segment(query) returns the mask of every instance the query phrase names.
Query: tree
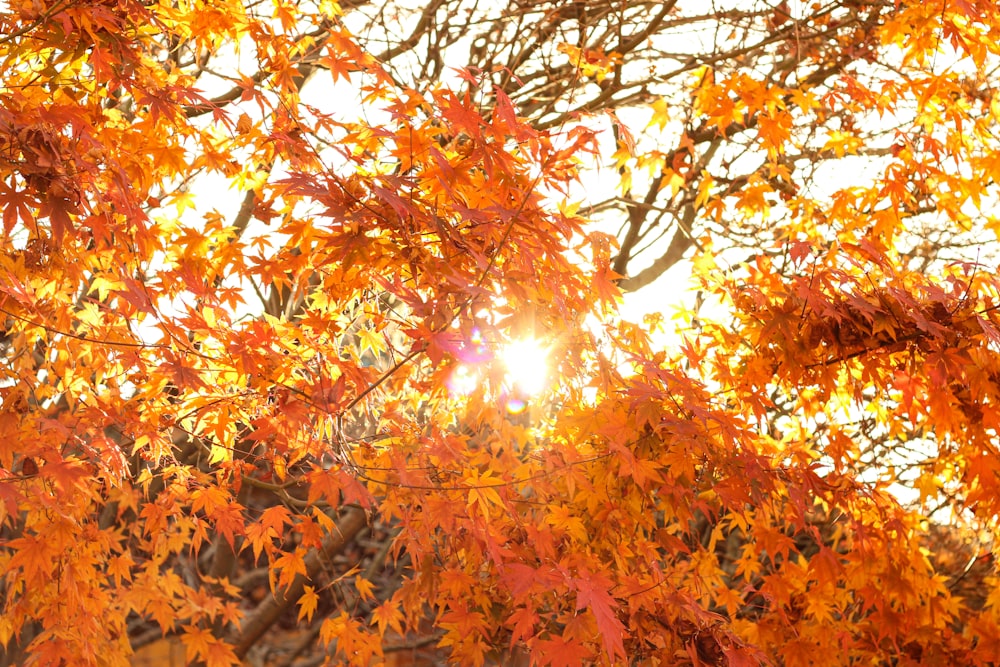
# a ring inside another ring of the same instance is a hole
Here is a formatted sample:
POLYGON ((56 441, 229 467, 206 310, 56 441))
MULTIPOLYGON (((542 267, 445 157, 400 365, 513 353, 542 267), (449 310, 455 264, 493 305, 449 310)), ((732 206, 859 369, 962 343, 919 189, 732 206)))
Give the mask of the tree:
POLYGON ((27 1, 9 4, 0 20, 0 200, 3 204, 0 519, 4 664, 126 664, 133 648, 165 634, 179 638, 191 663, 227 666, 265 650, 282 622, 308 628, 295 656, 314 643, 336 663, 367 665, 410 647, 429 646, 456 663, 769 665, 846 664, 993 664, 1000 642, 992 556, 998 508, 997 414, 1000 358, 996 240, 996 7, 981 1, 744 3, 702 14, 704 3, 539 2, 489 6, 440 0, 410 10, 398 3, 27 1), (694 287, 714 308, 637 325, 615 314, 621 292, 650 284, 686 257, 694 287), (533 393, 506 375, 500 350, 513 341, 538 341, 548 357, 548 387, 533 393), (677 346, 660 350, 653 334, 664 326, 680 329, 677 346), (623 220, 617 240, 590 221, 623 220), (593 172, 618 191, 600 192, 593 172))

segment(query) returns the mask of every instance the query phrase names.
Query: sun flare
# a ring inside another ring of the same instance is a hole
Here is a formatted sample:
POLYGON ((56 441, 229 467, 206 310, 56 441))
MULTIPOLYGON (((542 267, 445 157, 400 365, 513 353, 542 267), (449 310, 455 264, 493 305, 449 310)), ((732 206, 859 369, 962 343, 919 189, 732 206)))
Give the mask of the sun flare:
POLYGON ((543 391, 548 382, 548 367, 549 349, 540 342, 532 339, 524 339, 512 342, 504 347, 501 356, 506 372, 507 381, 510 386, 517 389, 521 393, 528 396, 536 395, 543 391))

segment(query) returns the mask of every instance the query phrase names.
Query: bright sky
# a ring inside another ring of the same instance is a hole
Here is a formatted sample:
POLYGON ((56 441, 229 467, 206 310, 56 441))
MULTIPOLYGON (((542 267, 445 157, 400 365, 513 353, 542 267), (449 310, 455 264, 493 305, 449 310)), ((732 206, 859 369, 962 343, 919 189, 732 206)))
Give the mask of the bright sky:
MULTIPOLYGON (((680 335, 676 327, 670 326, 670 318, 681 307, 691 308, 697 297, 690 287, 690 264, 682 260, 645 289, 625 295, 620 314, 626 319, 639 323, 646 314, 661 312, 667 317, 668 327, 655 338, 659 344, 668 348, 677 344, 680 335)), ((322 71, 309 81, 302 94, 303 102, 329 112, 332 100, 337 100, 336 112, 345 120, 359 116, 361 110, 356 87, 343 81, 336 85, 322 71)), ((224 177, 213 175, 197 179, 192 191, 196 210, 187 214, 184 219, 195 220, 214 209, 232 220, 244 194, 233 188, 224 177)), ((537 370, 544 367, 544 349, 524 341, 514 341, 511 351, 497 351, 518 385, 531 388, 544 381, 544 373, 538 375, 537 370)), ((819 180, 829 193, 852 182, 871 182, 880 170, 873 162, 859 159, 830 162, 821 168, 819 180)), ((588 171, 574 196, 591 204, 616 196, 618 179, 613 165, 605 164, 588 171)), ((619 111, 619 116, 638 136, 648 121, 649 110, 631 111, 619 111)), ((251 49, 245 48, 232 54, 239 69, 246 73, 255 71, 257 64, 251 49)), ((602 152, 609 157, 615 150, 608 117, 600 117, 591 120, 604 130, 602 152)), ((621 222, 621 212, 611 212, 597 218, 594 225, 610 233, 616 233, 621 222)), ((248 242, 258 236, 273 236, 274 232, 258 221, 252 221, 243 238, 248 242)), ((669 233, 644 256, 650 261, 669 243, 669 233)), ((689 36, 691 49, 714 36, 694 33, 689 36)), ((240 108, 254 120, 260 120, 260 111, 248 103, 240 108)), ((793 16, 805 11, 802 2, 792 0, 790 6, 793 16)), ((227 90, 232 83, 219 79, 218 90, 206 90, 209 95, 227 90)), ((248 310, 254 313, 259 306, 254 296, 248 293, 248 310)), ((737 0, 727 4, 736 7, 753 5, 749 0, 737 0)), ((680 133, 680 125, 666 128, 667 135, 680 133)), ((459 384, 472 381, 471 371, 468 377, 455 379, 459 384)), ((640 138, 639 151, 647 149, 646 139, 640 138)), ((448 64, 458 69, 467 63, 457 61, 448 64)), ((463 49, 457 48, 447 52, 460 55, 463 49)), ((675 50, 685 50, 684 45, 673 45, 675 50)), ((643 176, 637 171, 636 180, 639 184, 643 176)), ((459 79, 456 73, 451 83, 457 84, 459 79)), ((406 26, 401 26, 401 32, 407 32, 406 26)), ((360 13, 353 20, 361 21, 360 13)), ((280 164, 274 177, 280 174, 280 164)), ((813 192, 814 197, 825 193, 813 192)), ((885 122, 884 118, 872 122, 885 122)), ((752 155, 743 159, 756 159, 752 155)))

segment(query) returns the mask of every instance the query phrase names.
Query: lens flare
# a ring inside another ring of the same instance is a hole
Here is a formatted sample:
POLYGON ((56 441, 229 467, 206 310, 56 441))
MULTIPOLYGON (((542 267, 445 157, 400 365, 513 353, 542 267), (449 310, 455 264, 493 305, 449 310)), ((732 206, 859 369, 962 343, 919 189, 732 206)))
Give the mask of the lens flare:
POLYGON ((457 345, 456 355, 464 364, 478 364, 486 362, 491 359, 491 352, 481 332, 478 328, 474 328, 468 340, 463 341, 457 345))
POLYGON ((509 398, 506 403, 506 409, 509 414, 514 415, 520 414, 526 410, 527 404, 522 400, 515 398, 509 398))

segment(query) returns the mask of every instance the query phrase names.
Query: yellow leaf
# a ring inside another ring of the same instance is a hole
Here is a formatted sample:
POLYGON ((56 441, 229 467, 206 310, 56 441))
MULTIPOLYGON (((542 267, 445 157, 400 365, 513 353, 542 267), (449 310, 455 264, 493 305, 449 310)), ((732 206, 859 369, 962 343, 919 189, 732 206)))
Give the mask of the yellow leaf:
POLYGON ((359 340, 362 353, 368 351, 377 356, 385 351, 386 347, 384 339, 381 333, 363 327, 358 333, 359 340))
POLYGON ((665 98, 660 97, 651 104, 653 112, 652 116, 647 127, 651 127, 656 126, 660 131, 664 130, 669 120, 669 112, 665 98))
POLYGON ((308 622, 310 621, 317 607, 319 597, 315 591, 313 586, 305 585, 303 594, 299 600, 299 608, 298 619, 301 620, 304 616, 308 622))

